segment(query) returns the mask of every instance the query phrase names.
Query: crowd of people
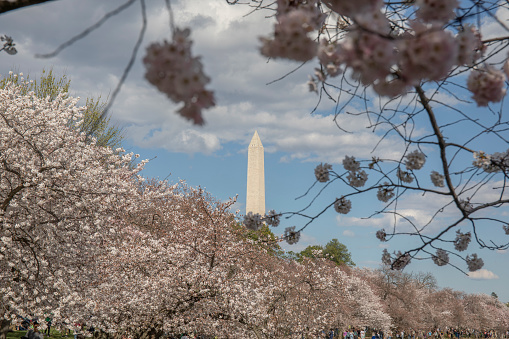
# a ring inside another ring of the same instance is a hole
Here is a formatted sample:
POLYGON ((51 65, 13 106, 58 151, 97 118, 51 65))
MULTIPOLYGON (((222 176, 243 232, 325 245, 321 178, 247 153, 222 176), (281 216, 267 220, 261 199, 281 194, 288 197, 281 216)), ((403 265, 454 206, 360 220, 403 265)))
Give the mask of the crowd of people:
MULTIPOLYGON (((482 331, 469 329, 457 329, 451 328, 441 329, 439 328, 428 331, 402 330, 393 331, 391 330, 385 331, 367 328, 350 328, 342 332, 339 328, 331 329, 328 331, 323 331, 319 335, 321 338, 334 339, 365 339, 371 337, 371 339, 447 339, 474 338, 479 339, 498 338, 502 339, 509 338, 509 329, 504 332, 499 332, 491 329, 482 331)), ((45 320, 45 327, 42 332, 38 318, 26 318, 20 317, 14 328, 19 331, 28 331, 21 339, 43 339, 45 334, 49 336, 52 324, 51 318, 47 317, 45 320)), ((74 336, 74 339, 81 339, 94 336, 95 329, 82 323, 74 323, 71 329, 69 326, 63 326, 62 335, 67 336, 74 336)), ((174 339, 198 339, 203 337, 193 333, 185 333, 174 339)), ((131 337, 124 335, 121 339, 131 339, 131 337)))
MULTIPOLYGON (((504 332, 499 332, 492 329, 481 331, 477 330, 448 328, 444 329, 437 328, 427 332, 423 331, 408 330, 394 331, 391 330, 387 331, 375 330, 367 328, 362 329, 350 329, 343 331, 342 335, 343 339, 365 339, 368 332, 371 336, 371 339, 435 339, 474 338, 478 339, 485 338, 509 338, 509 329, 504 332)), ((330 329, 326 336, 329 339, 340 338, 341 334, 339 329, 330 329)))

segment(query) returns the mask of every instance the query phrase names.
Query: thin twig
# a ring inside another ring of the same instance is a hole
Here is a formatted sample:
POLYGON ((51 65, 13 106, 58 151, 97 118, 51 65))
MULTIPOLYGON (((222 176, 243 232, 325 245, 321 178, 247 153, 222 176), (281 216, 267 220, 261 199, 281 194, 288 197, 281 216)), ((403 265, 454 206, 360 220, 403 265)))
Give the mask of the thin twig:
POLYGON ((46 54, 36 54, 35 57, 38 58, 49 58, 54 57, 60 53, 64 49, 70 46, 90 33, 97 29, 105 22, 110 18, 118 14, 133 4, 136 0, 129 0, 129 1, 115 9, 105 14, 98 22, 86 29, 82 32, 69 40, 60 45, 56 50, 50 53, 46 54))

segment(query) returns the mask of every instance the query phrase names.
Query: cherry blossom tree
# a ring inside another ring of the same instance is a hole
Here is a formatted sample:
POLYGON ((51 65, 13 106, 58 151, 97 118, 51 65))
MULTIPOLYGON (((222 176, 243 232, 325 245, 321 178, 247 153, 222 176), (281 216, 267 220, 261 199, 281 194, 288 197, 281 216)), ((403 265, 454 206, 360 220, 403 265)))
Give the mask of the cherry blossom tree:
MULTIPOLYGON (((101 116, 107 103, 101 101, 101 97, 97 98, 86 98, 85 103, 85 108, 82 113, 82 115, 78 122, 80 130, 95 138, 95 144, 101 146, 108 146, 116 149, 121 147, 123 138, 122 129, 117 126, 112 125, 110 118, 101 116)), ((69 95, 71 81, 65 74, 59 77, 55 76, 52 69, 48 71, 43 69, 39 78, 31 79, 29 74, 17 73, 10 71, 8 75, 0 79, 0 88, 4 88, 9 83, 21 85, 20 88, 22 94, 26 94, 32 91, 39 99, 44 99, 48 96, 52 101, 59 95, 69 95)))
POLYGON ((99 146, 78 128, 84 108, 76 107, 77 99, 61 94, 52 99, 48 97, 41 99, 32 92, 24 93, 24 82, 18 84, 8 83, 0 92, 2 98, 0 112, 0 288, 2 319, 14 319, 17 314, 41 314, 52 311, 58 320, 60 306, 72 304, 76 289, 94 273, 92 263, 105 248, 101 245, 115 230, 116 221, 129 211, 138 191, 136 181, 145 161, 132 169, 129 165, 133 154, 117 155, 111 148, 99 146))
POLYGON ((127 214, 122 222, 124 226, 105 242, 108 250, 96 257, 95 276, 90 275, 86 282, 74 287, 73 303, 59 309, 68 322, 74 319, 84 319, 109 333, 121 335, 127 332, 136 337, 149 333, 170 333, 195 332, 208 335, 266 338, 292 337, 295 333, 313 335, 327 328, 352 324, 382 328, 390 328, 390 318, 375 306, 381 302, 361 279, 349 276, 328 259, 306 259, 301 263, 275 255, 272 247, 266 246, 263 238, 258 241, 251 240, 250 231, 238 226, 235 215, 226 210, 232 202, 218 203, 200 189, 193 189, 181 184, 170 186, 166 183, 153 180, 140 189, 136 207, 127 214))
POLYGON ((359 269, 354 270, 354 274, 364 279, 369 285, 371 289, 381 300, 384 310, 392 319, 392 330, 399 331, 425 333, 439 329, 450 329, 476 331, 495 330, 502 334, 509 318, 509 309, 497 299, 485 294, 469 294, 447 288, 439 289, 431 274, 410 274, 396 270, 390 270, 388 266, 379 270, 359 269))

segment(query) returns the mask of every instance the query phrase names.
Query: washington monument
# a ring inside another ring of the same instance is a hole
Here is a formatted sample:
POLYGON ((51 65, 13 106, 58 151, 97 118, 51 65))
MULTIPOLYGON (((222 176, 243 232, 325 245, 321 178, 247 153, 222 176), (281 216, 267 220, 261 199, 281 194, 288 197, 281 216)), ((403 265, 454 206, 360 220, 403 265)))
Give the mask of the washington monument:
POLYGON ((265 195, 264 172, 264 149, 256 130, 249 145, 248 152, 247 188, 246 205, 246 216, 250 211, 254 214, 258 213, 261 215, 265 215, 265 195))

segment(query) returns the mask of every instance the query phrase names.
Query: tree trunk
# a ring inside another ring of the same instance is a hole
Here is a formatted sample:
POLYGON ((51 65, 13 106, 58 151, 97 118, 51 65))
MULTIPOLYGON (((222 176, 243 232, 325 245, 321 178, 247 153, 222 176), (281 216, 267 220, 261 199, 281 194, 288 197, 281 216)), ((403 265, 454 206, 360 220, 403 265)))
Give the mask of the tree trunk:
POLYGON ((8 331, 9 333, 11 323, 9 320, 1 319, 0 322, 0 339, 6 339, 7 335, 8 331))

